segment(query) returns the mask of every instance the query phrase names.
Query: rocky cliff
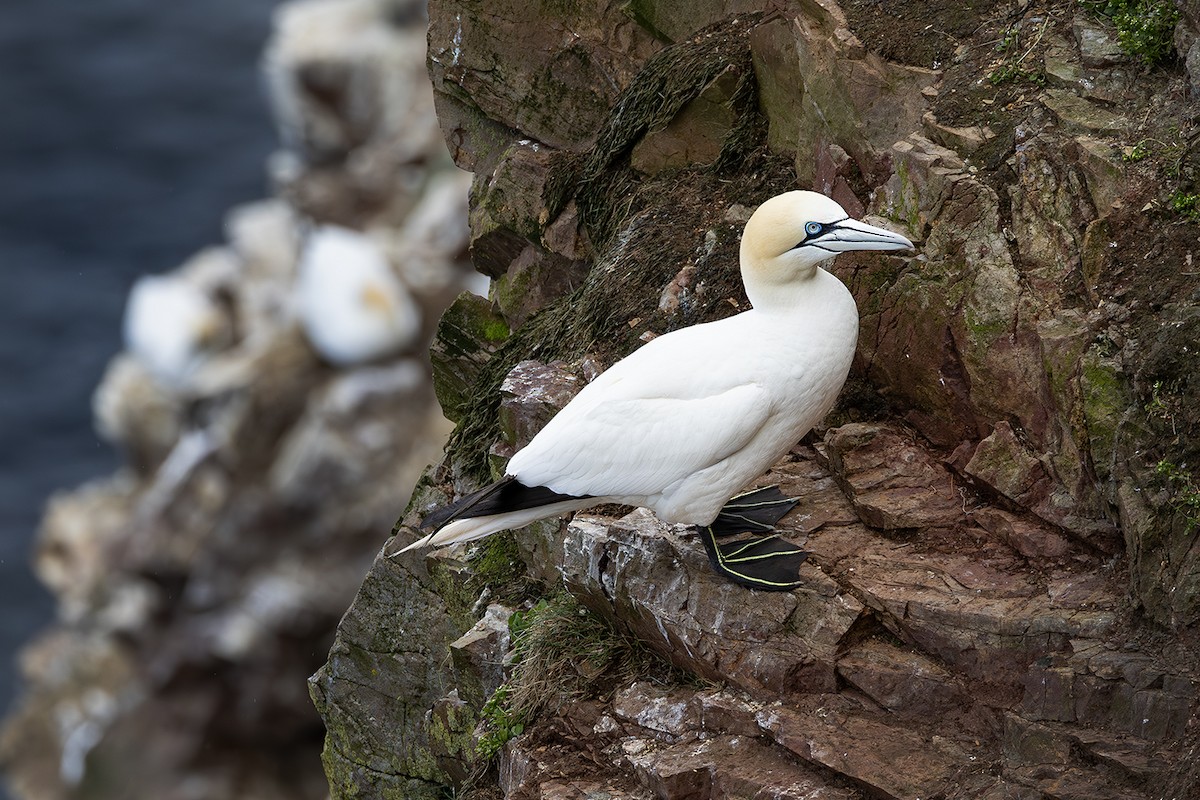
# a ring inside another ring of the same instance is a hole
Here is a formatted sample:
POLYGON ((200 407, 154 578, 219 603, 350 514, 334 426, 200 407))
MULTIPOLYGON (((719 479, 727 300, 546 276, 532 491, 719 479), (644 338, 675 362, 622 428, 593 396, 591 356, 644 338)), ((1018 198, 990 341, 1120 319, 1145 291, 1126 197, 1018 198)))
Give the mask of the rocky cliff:
POLYGON ((310 682, 328 731, 323 758, 334 797, 436 797, 453 790, 482 797, 1181 798, 1198 794, 1200 567, 1197 454, 1198 224, 1200 48, 1195 4, 949 3, 524 3, 431 2, 428 59, 441 131, 458 165, 474 173, 470 209, 472 263, 493 279, 490 302, 463 296, 443 318, 431 349, 439 401, 456 428, 443 461, 429 470, 342 622, 328 660, 310 682), (919 256, 842 255, 832 268, 856 295, 862 320, 858 355, 840 407, 762 479, 801 499, 782 530, 813 552, 802 589, 782 595, 750 593, 712 576, 697 541, 641 512, 611 507, 467 547, 396 557, 424 511, 501 473, 505 460, 595 372, 654 335, 747 308, 735 271, 739 230, 755 203, 796 186, 827 191, 854 214, 881 216, 919 242, 919 256))

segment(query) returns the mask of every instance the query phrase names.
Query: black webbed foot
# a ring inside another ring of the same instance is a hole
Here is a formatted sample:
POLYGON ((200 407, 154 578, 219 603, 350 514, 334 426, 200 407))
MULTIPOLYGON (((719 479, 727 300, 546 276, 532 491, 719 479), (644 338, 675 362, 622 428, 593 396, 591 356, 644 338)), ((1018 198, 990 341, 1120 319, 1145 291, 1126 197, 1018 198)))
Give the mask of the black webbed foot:
POLYGON ((752 536, 731 541, 718 542, 718 535, 711 526, 697 528, 714 571, 745 587, 768 591, 788 591, 799 587, 802 583, 798 576, 798 569, 810 553, 773 533, 765 536, 752 536))

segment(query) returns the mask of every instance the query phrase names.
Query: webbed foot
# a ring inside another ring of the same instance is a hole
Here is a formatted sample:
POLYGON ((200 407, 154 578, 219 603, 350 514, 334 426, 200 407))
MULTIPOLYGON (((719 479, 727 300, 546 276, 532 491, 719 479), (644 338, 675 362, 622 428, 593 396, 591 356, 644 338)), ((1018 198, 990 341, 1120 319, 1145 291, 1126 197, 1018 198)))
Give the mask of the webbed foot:
POLYGON ((697 528, 711 563, 717 573, 745 587, 768 591, 788 591, 799 587, 803 583, 798 576, 798 569, 810 553, 773 533, 765 536, 751 536, 741 539, 720 542, 712 526, 697 528))

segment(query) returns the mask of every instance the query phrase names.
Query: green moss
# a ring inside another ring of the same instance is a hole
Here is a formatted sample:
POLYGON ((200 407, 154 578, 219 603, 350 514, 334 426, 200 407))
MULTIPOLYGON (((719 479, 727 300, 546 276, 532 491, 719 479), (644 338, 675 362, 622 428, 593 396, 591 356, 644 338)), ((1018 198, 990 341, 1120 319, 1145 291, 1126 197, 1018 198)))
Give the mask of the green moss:
POLYGON ((473 387, 490 354, 508 338, 510 333, 507 324, 486 299, 464 292, 446 311, 439 322, 435 339, 430 350, 434 390, 444 414, 452 421, 460 421, 464 407, 469 405, 473 387))
POLYGON ((499 343, 504 341, 510 334, 510 330, 506 323, 501 319, 490 317, 484 321, 482 332, 485 340, 491 343, 499 343))
POLYGON ((430 565, 430 575, 434 590, 443 601, 445 610, 458 628, 464 631, 470 629, 476 622, 471 610, 478 596, 469 580, 469 574, 462 566, 444 559, 432 559, 430 565))
POLYGON ((1081 320, 1059 318, 1048 322, 1038 330, 1042 340, 1043 366, 1054 402, 1060 410, 1074 419, 1075 415, 1066 411, 1076 405, 1078 397, 1076 377, 1078 373, 1078 364, 1087 345, 1088 334, 1086 326, 1081 320))
POLYGON ((907 163, 900 159, 895 165, 895 172, 900 182, 900 190, 898 194, 901 206, 896 209, 893 216, 906 225, 909 230, 916 231, 921 230, 920 217, 920 201, 919 192, 911 179, 907 163))
POLYGON ((979 348, 987 348, 1009 330, 1010 320, 1003 318, 985 318, 980 312, 969 305, 964 308, 964 322, 972 344, 979 348))
POLYGON ((480 717, 467 704, 442 703, 430 715, 426 730, 431 746, 431 750, 458 757, 463 762, 474 761, 475 748, 474 731, 480 717))
POLYGON ((537 596, 542 590, 541 584, 528 577, 515 536, 510 531, 488 537, 474 547, 468 562, 471 569, 470 592, 477 596, 486 589, 494 601, 515 605, 537 596))
POLYGON ((1121 418, 1130 403, 1128 391, 1119 367, 1115 361, 1089 353, 1081 364, 1080 381, 1081 397, 1089 447, 1098 476, 1102 478, 1110 478, 1117 429, 1121 418))

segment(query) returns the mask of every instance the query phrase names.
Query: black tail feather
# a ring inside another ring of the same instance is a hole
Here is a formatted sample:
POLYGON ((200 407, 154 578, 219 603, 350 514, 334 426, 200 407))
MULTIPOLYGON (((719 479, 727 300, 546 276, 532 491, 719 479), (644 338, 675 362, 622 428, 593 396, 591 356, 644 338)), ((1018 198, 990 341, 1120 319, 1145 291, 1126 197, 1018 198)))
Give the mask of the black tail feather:
POLYGON ((769 486, 737 495, 729 500, 709 527, 716 537, 725 537, 741 533, 757 533, 768 534, 773 533, 779 520, 794 508, 799 499, 786 497, 777 486, 769 486))
POLYGON ((506 476, 500 480, 473 493, 467 495, 431 513, 422 519, 419 527, 424 530, 437 529, 457 519, 478 517, 538 507, 565 500, 580 499, 587 497, 557 493, 543 486, 529 487, 522 484, 513 476, 506 476))

